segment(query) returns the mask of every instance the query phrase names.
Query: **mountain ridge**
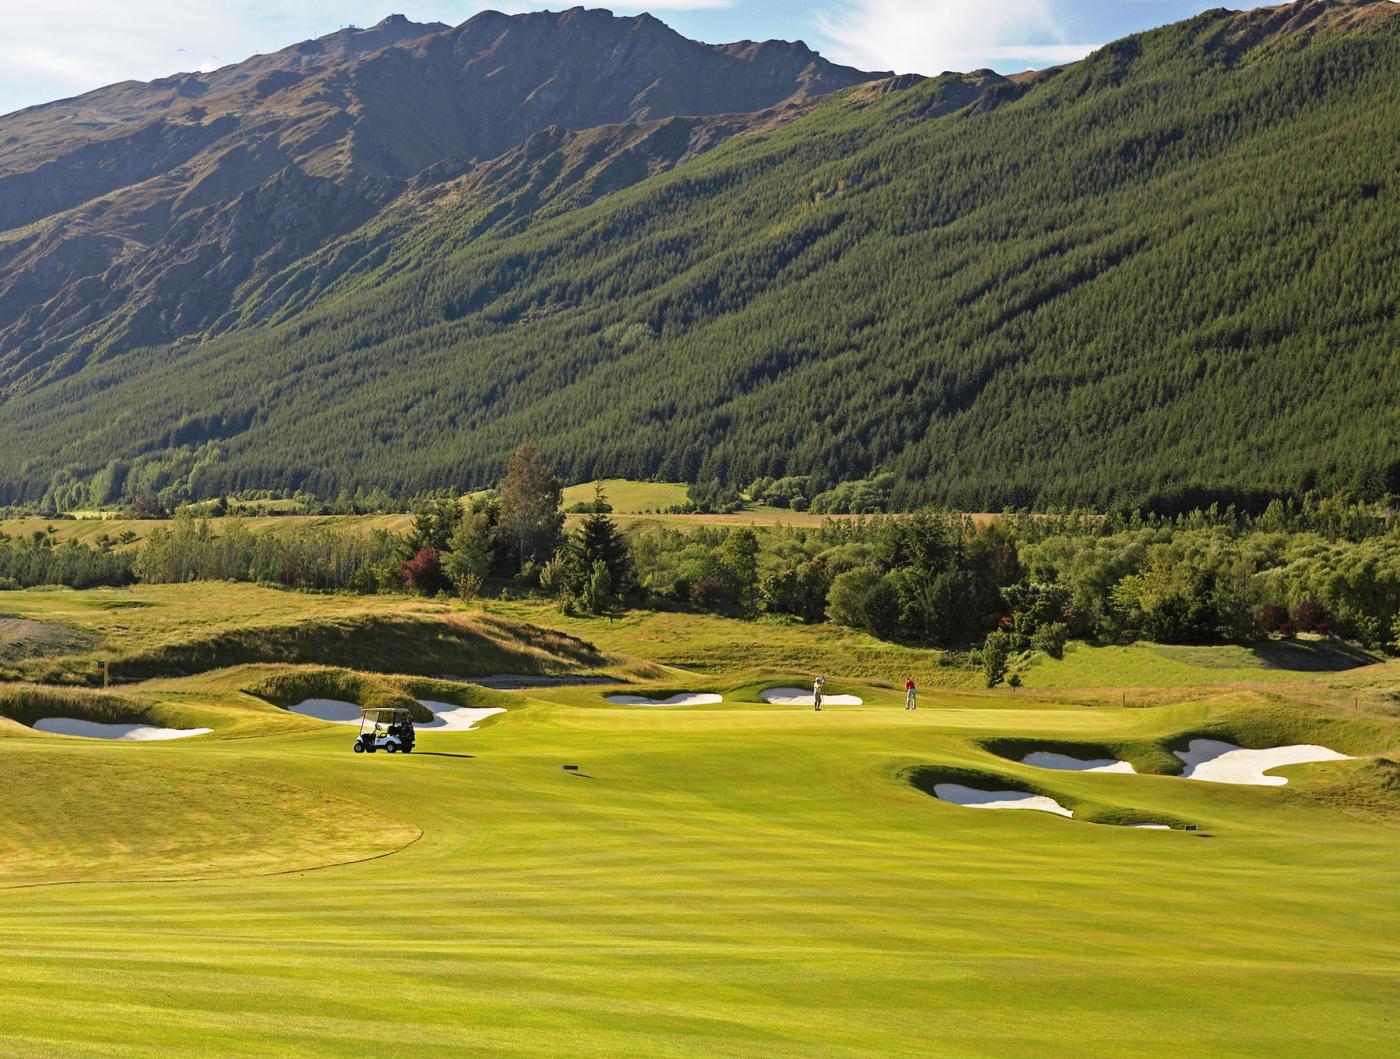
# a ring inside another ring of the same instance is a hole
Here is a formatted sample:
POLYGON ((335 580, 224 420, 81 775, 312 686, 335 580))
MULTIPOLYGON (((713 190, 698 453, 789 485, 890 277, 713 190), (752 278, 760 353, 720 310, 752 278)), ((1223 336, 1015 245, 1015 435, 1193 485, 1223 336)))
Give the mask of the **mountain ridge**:
POLYGON ((656 20, 574 8, 516 16, 484 11, 456 27, 420 25, 394 15, 368 30, 345 30, 203 75, 184 74, 143 85, 125 84, 0 119, 0 267, 0 371, 9 389, 38 373, 72 371, 90 355, 199 335, 233 308, 240 288, 367 222, 434 167, 479 163, 506 153, 549 125, 581 130, 613 123, 766 111, 874 76, 828 63, 803 45, 753 44, 710 46, 688 41, 656 20))
POLYGON ((1384 366, 1400 342, 1387 269, 1400 233, 1393 97, 1400 64, 1397 5, 1361 1, 1289 5, 1247 15, 1217 11, 1112 44, 1080 63, 1017 81, 990 72, 870 83, 778 108, 771 128, 726 136, 722 118, 541 131, 500 158, 431 176, 358 228, 246 285, 216 338, 108 354, 48 382, 28 384, 0 405, 0 498, 82 506, 145 490, 200 495, 257 488, 307 488, 321 495, 378 484, 400 492, 489 482, 522 434, 532 434, 569 479, 617 475, 741 483, 761 476, 808 475, 830 482, 890 472, 898 505, 936 501, 979 510, 1030 504, 1116 505, 1187 493, 1228 502, 1321 487, 1400 491, 1400 382, 1384 366), (725 137, 715 149, 690 154, 692 137, 725 137))

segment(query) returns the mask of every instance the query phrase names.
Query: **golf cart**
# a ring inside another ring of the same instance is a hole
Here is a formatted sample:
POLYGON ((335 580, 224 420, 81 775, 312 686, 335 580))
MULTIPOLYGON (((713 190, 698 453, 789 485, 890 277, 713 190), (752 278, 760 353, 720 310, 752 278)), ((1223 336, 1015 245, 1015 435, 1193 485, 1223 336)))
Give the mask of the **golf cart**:
POLYGON ((416 739, 411 711, 405 707, 387 708, 363 708, 359 734, 353 748, 355 753, 373 753, 381 748, 390 753, 409 753, 413 751, 416 739))

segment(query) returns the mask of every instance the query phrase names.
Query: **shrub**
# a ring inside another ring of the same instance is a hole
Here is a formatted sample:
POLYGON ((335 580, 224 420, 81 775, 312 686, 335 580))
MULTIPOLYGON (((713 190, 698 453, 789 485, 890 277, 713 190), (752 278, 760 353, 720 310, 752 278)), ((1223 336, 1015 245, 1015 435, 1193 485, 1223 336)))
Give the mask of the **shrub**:
POLYGON ((442 590, 444 583, 439 552, 436 548, 426 547, 419 549, 412 558, 402 562, 399 567, 400 578, 408 588, 424 595, 432 595, 442 590))
POLYGON ((1038 628, 1031 637, 1031 645, 1034 650, 1041 651, 1053 658, 1058 659, 1063 658, 1065 646, 1069 637, 1069 628, 1064 622, 1054 622, 1038 628))
POLYGON ((1299 631, 1316 631, 1319 624, 1325 624, 1327 620, 1327 612, 1323 605, 1312 597, 1306 597, 1296 608, 1294 624, 1299 631))
POLYGON ((997 631, 987 635, 981 654, 982 666, 987 688, 992 688, 1001 683, 1006 674, 1009 655, 1009 638, 1005 632, 997 631))

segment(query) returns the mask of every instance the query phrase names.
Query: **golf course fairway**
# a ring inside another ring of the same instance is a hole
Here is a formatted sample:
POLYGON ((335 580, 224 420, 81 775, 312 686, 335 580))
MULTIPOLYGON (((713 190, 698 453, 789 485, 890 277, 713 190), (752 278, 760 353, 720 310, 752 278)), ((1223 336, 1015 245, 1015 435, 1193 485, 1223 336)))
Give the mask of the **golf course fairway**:
POLYGON ((906 712, 898 683, 839 682, 864 705, 819 713, 761 703, 760 691, 803 678, 804 672, 687 672, 685 687, 723 697, 723 703, 654 711, 609 704, 602 691, 661 695, 677 683, 560 686, 508 691, 270 665, 131 684, 121 701, 175 727, 207 723, 213 734, 158 744, 58 737, 0 720, 6 780, 0 835, 0 1055, 358 1055, 787 1056, 1376 1055, 1388 1052, 1400 1019, 1400 771, 1393 763, 1400 725, 1382 695, 1358 710, 1361 693, 1315 681, 1157 690, 1148 705, 1121 707, 1066 691, 979 692, 925 687, 918 712, 906 712), (246 689, 343 696, 370 681, 459 705, 504 708, 469 732, 423 730, 413 755, 352 755, 353 728, 294 715, 246 689), (1355 759, 1289 766, 1285 788, 1188 782, 1171 752, 1196 736, 1259 747, 1316 742, 1355 759), (1075 813, 972 811, 932 795, 940 782, 1050 796, 1075 813), (1019 762, 1032 751, 1131 760, 1137 774, 1052 771, 1019 762))

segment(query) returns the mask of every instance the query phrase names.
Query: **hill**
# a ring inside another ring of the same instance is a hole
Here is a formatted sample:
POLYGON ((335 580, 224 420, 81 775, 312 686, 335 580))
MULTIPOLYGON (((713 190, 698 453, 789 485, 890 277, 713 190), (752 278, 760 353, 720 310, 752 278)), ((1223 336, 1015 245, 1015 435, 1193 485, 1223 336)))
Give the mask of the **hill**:
MULTIPOLYGON (((828 63, 801 45, 778 42, 709 46, 687 40, 648 15, 626 18, 577 9, 514 16, 485 11, 455 28, 392 16, 369 30, 348 29, 208 74, 185 74, 148 84, 126 83, 0 119, 0 382, 10 387, 72 371, 88 360, 142 344, 201 336, 223 328, 251 289, 275 271, 367 222, 404 194, 507 154, 538 134, 553 148, 563 147, 561 132, 622 123, 661 123, 673 116, 737 115, 791 104, 874 76, 828 63)), ((687 146, 697 151, 747 126, 744 117, 729 117, 687 146)), ((649 150, 636 136, 624 135, 611 149, 644 160, 649 150)), ((477 187, 505 178, 499 165, 472 178, 477 187)))
MULTIPOLYGON (((12 393, 0 409, 0 498, 82 506, 146 488, 177 488, 198 496, 247 488, 463 488, 492 480, 521 436, 530 433, 567 476, 747 482, 760 475, 814 475, 828 483, 893 471, 896 506, 936 500, 974 510, 1057 503, 1116 504, 1259 499, 1316 487, 1400 492, 1396 299, 1390 271, 1399 225, 1394 89, 1400 70, 1400 6, 1376 0, 1312 0, 1240 14, 1220 10, 1111 44, 1079 64, 1013 81, 989 72, 871 82, 819 100, 790 74, 782 91, 798 101, 728 137, 711 122, 631 113, 640 123, 547 129, 467 172, 409 190, 354 231, 239 286, 229 315, 198 341, 101 351, 34 372, 24 354, 9 356, 12 393)), ((431 50, 440 34, 355 61, 353 83, 376 84, 369 72, 431 50)))

